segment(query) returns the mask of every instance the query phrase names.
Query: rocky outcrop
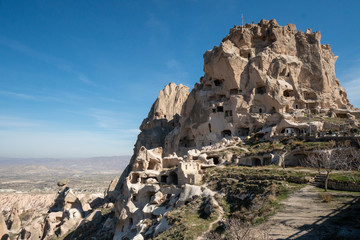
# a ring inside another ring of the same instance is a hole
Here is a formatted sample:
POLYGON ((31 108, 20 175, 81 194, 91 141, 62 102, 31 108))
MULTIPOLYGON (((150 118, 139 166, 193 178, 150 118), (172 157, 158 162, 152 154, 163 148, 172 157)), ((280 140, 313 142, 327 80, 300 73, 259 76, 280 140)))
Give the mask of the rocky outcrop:
POLYGON ((151 149, 159 147, 165 147, 165 137, 178 126, 182 108, 189 94, 189 88, 181 84, 177 85, 174 83, 170 83, 162 90, 160 92, 158 97, 152 106, 147 118, 144 119, 140 127, 141 132, 138 136, 134 149, 134 153, 127 167, 123 172, 121 176, 116 190, 120 190, 121 184, 131 171, 135 161, 135 159, 141 147, 143 146, 148 149, 151 149))
POLYGON ((347 99, 345 90, 341 86, 335 75, 335 62, 337 58, 332 52, 329 45, 322 45, 320 32, 312 33, 310 29, 304 33, 297 30, 295 25, 279 26, 275 20, 262 20, 257 24, 247 24, 243 26, 235 26, 222 41, 219 47, 215 47, 204 54, 204 70, 205 74, 195 86, 184 105, 180 122, 180 126, 166 137, 166 143, 165 154, 176 152, 181 156, 190 148, 198 148, 218 142, 221 138, 231 136, 244 136, 263 131, 263 135, 271 136, 283 133, 285 129, 291 125, 296 134, 308 134, 310 126, 306 123, 298 127, 296 123, 290 124, 283 124, 283 120, 294 123, 294 117, 306 117, 309 109, 312 113, 330 113, 340 109, 345 112, 350 112, 354 109, 347 99))
POLYGON ((9 237, 8 232, 7 225, 6 225, 2 212, 0 212, 0 239, 7 239, 8 235, 9 237))

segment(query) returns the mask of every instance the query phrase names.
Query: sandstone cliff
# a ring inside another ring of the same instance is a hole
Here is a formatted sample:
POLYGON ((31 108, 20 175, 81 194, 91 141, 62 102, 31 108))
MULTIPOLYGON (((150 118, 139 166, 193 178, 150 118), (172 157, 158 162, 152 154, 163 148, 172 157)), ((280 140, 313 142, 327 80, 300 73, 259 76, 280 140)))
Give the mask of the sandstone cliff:
MULTIPOLYGON (((329 45, 322 45, 320 32, 311 33, 310 29, 304 33, 297 30, 295 25, 289 24, 283 27, 278 25, 275 20, 263 20, 257 24, 247 24, 241 27, 235 26, 222 41, 219 47, 215 47, 204 54, 204 70, 205 74, 195 86, 184 105, 179 129, 167 136, 165 154, 175 152, 183 154, 190 148, 198 148, 218 142, 221 138, 229 136, 246 136, 266 129, 271 135, 279 133, 292 124, 280 124, 283 119, 291 121, 293 116, 306 116, 308 108, 314 113, 346 112, 352 110, 352 106, 347 99, 345 90, 341 86, 335 75, 335 62, 337 58, 332 52, 329 45)), ((309 126, 303 126, 296 129, 300 133, 307 133, 309 126)))
POLYGON ((167 214, 195 197, 205 200, 202 204, 213 203, 205 209, 214 209, 213 205, 218 205, 213 192, 205 185, 201 185, 204 171, 219 164, 230 163, 242 165, 291 164, 295 165, 311 151, 288 152, 275 148, 269 149, 261 156, 246 156, 234 152, 250 152, 240 147, 244 138, 250 135, 269 140, 278 135, 293 134, 297 136, 315 134, 327 128, 321 119, 327 117, 344 117, 357 127, 358 123, 353 114, 357 114, 348 100, 345 92, 335 75, 334 67, 336 59, 329 46, 320 44, 321 36, 319 32, 312 33, 310 29, 304 33, 297 30, 293 23, 282 27, 274 20, 263 20, 259 23, 233 27, 218 47, 204 53, 204 75, 188 95, 188 88, 181 85, 169 84, 161 92, 140 128, 141 132, 134 148, 134 154, 127 168, 123 173, 116 189, 119 194, 115 203, 115 216, 117 220, 114 239, 136 239, 153 238, 170 227, 167 214), (318 116, 319 120, 307 123, 308 112, 318 116))

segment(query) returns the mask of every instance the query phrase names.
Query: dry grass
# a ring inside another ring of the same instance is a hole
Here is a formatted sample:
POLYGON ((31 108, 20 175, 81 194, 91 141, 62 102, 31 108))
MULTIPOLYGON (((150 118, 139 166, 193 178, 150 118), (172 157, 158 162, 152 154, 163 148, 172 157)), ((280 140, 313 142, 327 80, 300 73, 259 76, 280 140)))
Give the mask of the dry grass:
POLYGON ((332 194, 330 193, 322 193, 321 192, 320 197, 322 201, 327 203, 332 202, 333 198, 332 194))

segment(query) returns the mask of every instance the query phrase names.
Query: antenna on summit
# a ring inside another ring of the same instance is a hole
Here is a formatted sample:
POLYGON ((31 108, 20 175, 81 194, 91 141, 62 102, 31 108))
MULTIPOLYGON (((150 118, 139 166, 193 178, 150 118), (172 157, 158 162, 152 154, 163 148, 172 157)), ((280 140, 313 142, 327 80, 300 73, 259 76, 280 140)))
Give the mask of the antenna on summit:
POLYGON ((243 25, 244 27, 243 18, 243 14, 241 14, 242 27, 243 25))

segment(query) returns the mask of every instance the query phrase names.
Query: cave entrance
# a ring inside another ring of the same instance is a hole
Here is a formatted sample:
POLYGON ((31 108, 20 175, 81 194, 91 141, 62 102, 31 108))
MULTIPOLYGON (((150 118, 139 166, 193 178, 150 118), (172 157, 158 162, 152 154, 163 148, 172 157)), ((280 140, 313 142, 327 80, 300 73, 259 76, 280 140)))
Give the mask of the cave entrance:
POLYGON ((140 176, 138 173, 133 173, 131 177, 131 183, 135 184, 136 183, 137 183, 140 176))
POLYGON ((177 174, 173 171, 171 172, 170 173, 168 179, 168 184, 170 185, 172 184, 177 185, 178 183, 178 178, 177 174))
POLYGON ((252 165, 255 166, 261 166, 261 160, 258 158, 253 158, 252 161, 252 165))
POLYGON ((161 178, 161 183, 165 183, 166 185, 168 177, 167 175, 162 175, 161 178))
POLYGON ((222 137, 231 137, 232 136, 232 132, 229 130, 223 130, 222 133, 222 137))

